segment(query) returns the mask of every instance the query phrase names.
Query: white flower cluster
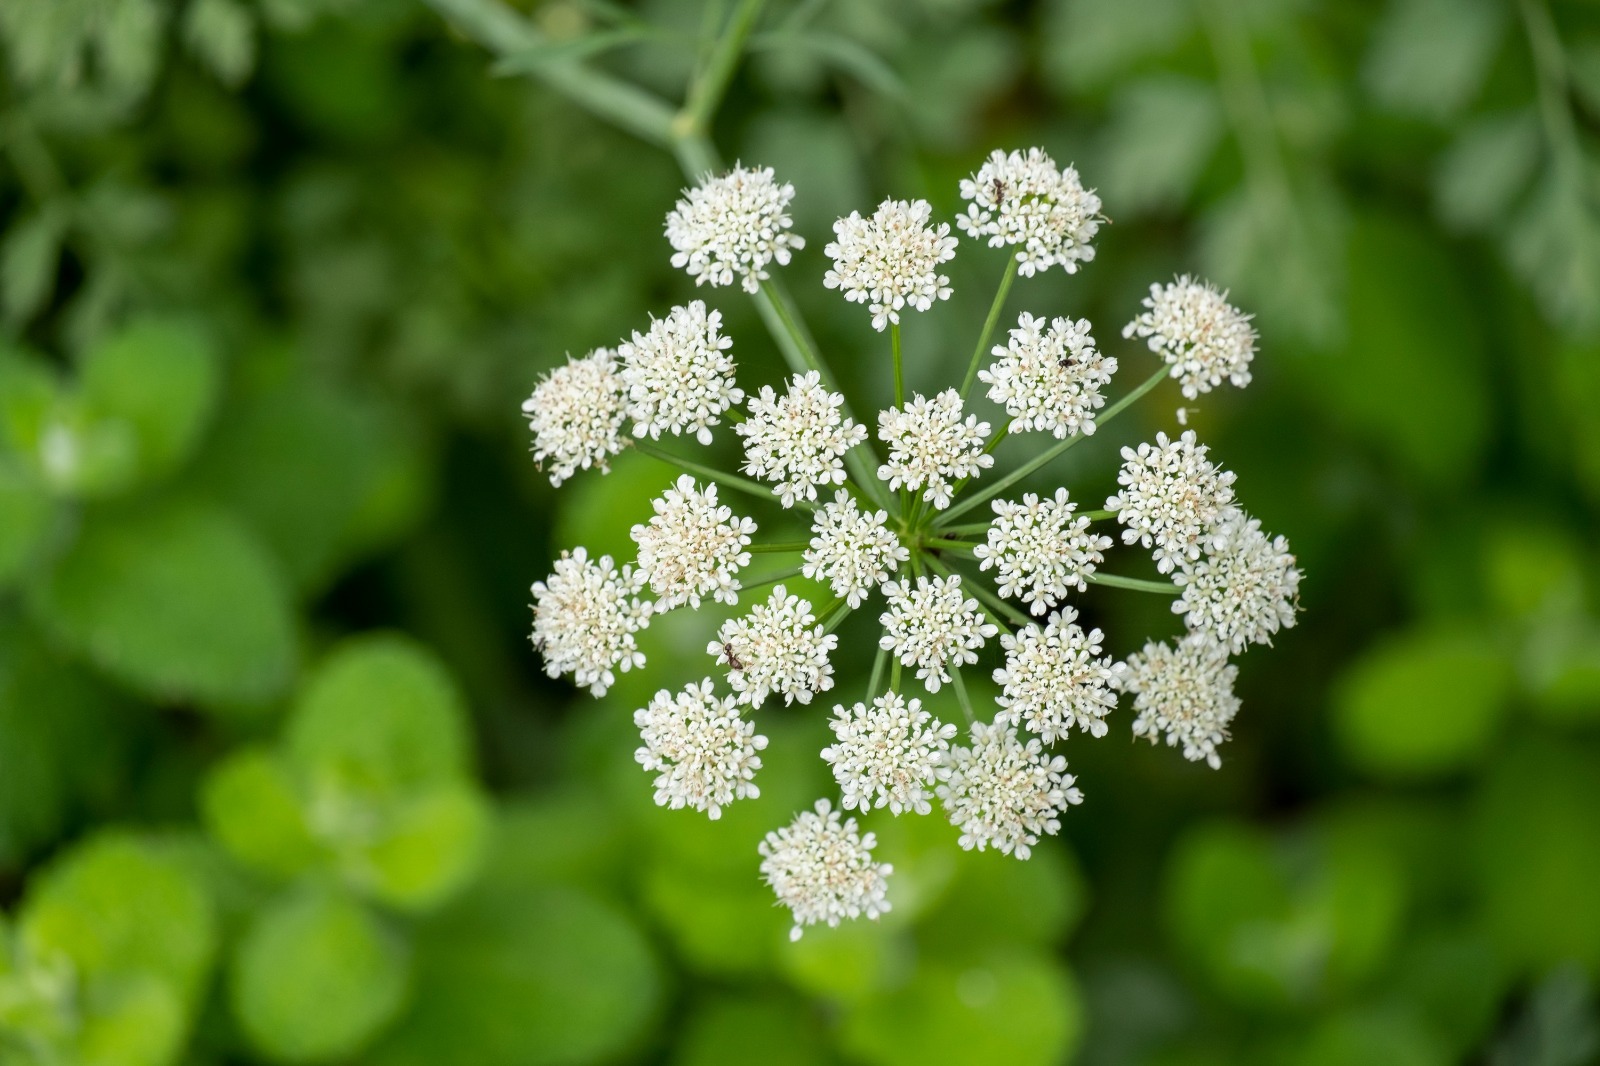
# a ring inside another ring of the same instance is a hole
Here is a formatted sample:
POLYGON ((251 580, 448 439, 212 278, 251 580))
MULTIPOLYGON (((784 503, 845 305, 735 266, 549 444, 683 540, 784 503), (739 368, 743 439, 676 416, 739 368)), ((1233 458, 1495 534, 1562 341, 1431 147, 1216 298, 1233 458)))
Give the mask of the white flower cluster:
POLYGON ((1012 419, 1011 430, 1021 432, 1047 432, 1059 440, 1077 433, 1091 434, 1095 431, 1094 413, 1106 403, 1101 390, 1109 384, 1118 367, 1118 361, 1097 351, 1088 320, 1057 317, 1049 322, 1023 312, 1016 328, 1009 331, 1008 345, 993 347, 994 362, 977 376, 989 386, 987 397, 1004 408, 1012 419))
POLYGON ((999 631, 995 624, 985 621, 978 600, 965 597, 960 575, 945 577, 918 577, 914 586, 904 580, 886 583, 883 587, 889 606, 879 618, 884 630, 879 646, 898 657, 903 665, 916 668, 918 679, 933 693, 951 678, 946 668, 967 666, 977 661, 976 651, 999 631))
POLYGON ((720 627, 717 640, 708 645, 708 652, 717 657, 719 664, 729 666, 729 684, 744 702, 758 708, 771 693, 782 695, 786 705, 796 701, 807 705, 815 693, 831 689, 834 675, 828 656, 838 645, 838 637, 818 626, 809 601, 787 592, 785 585, 778 584, 765 603, 756 605, 748 616, 729 619, 720 627))
POLYGON ((576 685, 587 687, 595 697, 603 696, 615 681, 614 669, 625 671, 645 665, 645 657, 638 649, 634 635, 648 626, 653 604, 639 599, 645 576, 627 565, 618 570, 609 554, 591 562, 582 546, 569 553, 564 551, 555 564, 554 574, 532 586, 534 619, 531 637, 534 647, 544 656, 547 675, 553 678, 572 672, 576 685))
POLYGON ((772 168, 747 168, 737 165, 725 175, 707 178, 699 185, 686 191, 666 220, 665 234, 673 249, 672 266, 683 269, 700 284, 729 286, 737 276, 745 291, 754 294, 769 276, 766 267, 771 262, 788 265, 792 251, 804 248, 804 238, 790 233, 792 222, 787 208, 795 193, 792 184, 776 182, 772 168))
POLYGON ((876 330, 882 331, 891 323, 900 323, 899 312, 908 306, 926 312, 936 300, 948 299, 952 291, 947 277, 938 273, 939 265, 954 258, 957 243, 948 224, 929 225, 932 207, 926 200, 900 201, 885 199, 869 219, 856 212, 834 223, 835 241, 826 245, 825 252, 834 262, 823 278, 826 288, 839 289, 848 301, 867 304, 876 330))
MULTIPOLYGON (((958 526, 947 510, 968 484, 996 464, 991 449, 1008 432, 1048 434, 1060 442, 1006 480, 1008 484, 1096 430, 1119 359, 1099 351, 1088 320, 1020 314, 1004 345, 981 344, 972 372, 1010 420, 999 436, 965 406, 967 387, 917 395, 877 414, 878 481, 850 485, 857 447, 870 452, 868 420, 857 421, 806 343, 793 373, 745 399, 718 312, 697 301, 675 308, 614 350, 598 349, 544 375, 525 404, 535 460, 557 486, 583 469, 602 469, 627 445, 670 459, 640 437, 691 436, 704 445, 730 412, 743 450, 740 478, 683 458, 687 472, 652 502, 653 517, 629 531, 639 551, 632 566, 564 551, 548 579, 533 585, 533 643, 551 676, 568 674, 597 697, 646 660, 635 638, 659 613, 708 601, 736 605, 753 551, 802 555, 801 574, 830 588, 836 603, 820 612, 775 575, 770 593, 719 625, 706 650, 727 673, 729 694, 720 697, 711 678, 656 695, 633 714, 642 739, 634 757, 654 778, 655 803, 719 816, 732 801, 753 796, 767 741, 750 719, 773 697, 807 706, 834 689, 835 629, 881 589, 873 682, 863 702, 833 705, 830 742, 820 751, 838 788, 838 806, 824 798, 759 844, 760 874, 793 915, 793 929, 888 911, 888 864, 874 860, 875 840, 846 811, 930 815, 936 799, 966 847, 1027 858, 1083 797, 1053 746, 1074 736, 1103 738, 1124 694, 1133 711, 1132 732, 1214 766, 1239 706, 1231 657, 1295 624, 1301 573, 1283 537, 1271 537, 1234 502, 1234 475, 1214 464, 1192 431, 1123 450, 1117 489, 1100 513, 1082 515, 1066 489, 992 501, 990 523, 958 526), (1117 661, 1067 599, 1089 584, 1172 593, 1188 634, 1117 661), (751 545, 757 524, 719 501, 718 486, 814 513, 807 542, 751 545), (1171 584, 1100 571, 1115 538, 1092 527, 1114 513, 1125 544, 1146 548, 1171 584), (932 694, 954 679, 972 727, 966 741, 901 686, 904 667, 932 694), (999 690, 992 717, 973 713, 962 673, 997 635, 1003 660, 986 668, 999 690), (972 583, 980 575, 1028 614, 972 583), (897 509, 873 505, 897 492, 897 509)), ((992 155, 961 187, 963 231, 1011 254, 1024 277, 1059 265, 1069 274, 1093 258, 1102 202, 1038 148, 992 155)), ((674 263, 702 285, 762 291, 771 263, 786 264, 804 241, 790 232, 793 189, 767 168, 736 167, 685 192, 665 223, 674 263)), ((879 331, 952 295, 942 269, 958 243, 926 201, 889 201, 836 222, 825 284, 868 308, 879 331)), ((1185 277, 1153 287, 1123 337, 1140 337, 1167 365, 1132 397, 1171 376, 1190 400, 1223 384, 1248 385, 1257 337, 1249 319, 1211 285, 1185 277)))
POLYGON ((1077 612, 1068 606, 1050 618, 1044 630, 1034 623, 1013 634, 1002 634, 1001 642, 1006 654, 1004 667, 995 671, 992 679, 1003 688, 997 702, 1002 710, 996 721, 1025 727, 1047 745, 1063 739, 1073 726, 1097 738, 1107 733, 1105 718, 1117 706, 1116 685, 1120 669, 1109 656, 1102 656, 1103 633, 1097 628, 1086 632, 1076 624, 1077 612))
POLYGON ((1058 171, 1052 158, 1037 147, 1024 152, 994 152, 972 177, 960 182, 960 195, 969 202, 966 213, 957 217, 957 226, 974 238, 987 237, 990 247, 1015 246, 1019 273, 1025 278, 1058 264, 1071 274, 1094 257, 1093 241, 1101 222, 1101 199, 1091 190, 1084 189, 1076 169, 1070 166, 1058 171))
POLYGON ((1257 335, 1250 323, 1251 318, 1227 302, 1227 293, 1185 275, 1172 284, 1151 286, 1150 294, 1142 303, 1147 309, 1126 326, 1123 336, 1147 338, 1148 347, 1171 366, 1171 377, 1179 381, 1183 393, 1190 401, 1226 381, 1242 389, 1251 382, 1250 364, 1255 354, 1257 335))
POLYGON ((888 807, 895 816, 907 811, 925 815, 931 811, 932 788, 943 775, 942 762, 957 727, 941 723, 922 707, 921 701, 891 692, 873 699, 870 706, 859 702, 849 708, 837 705, 831 727, 838 741, 822 750, 821 757, 831 765, 846 810, 888 807))
POLYGON ((889 447, 888 461, 880 466, 878 476, 894 489, 922 490, 924 499, 938 509, 948 508, 954 483, 974 476, 993 465, 993 456, 985 452, 985 442, 990 426, 973 415, 964 416, 961 396, 955 389, 944 390, 931 401, 918 394, 903 408, 892 407, 880 413, 878 437, 889 447))
POLYGON ((635 751, 635 758, 646 771, 656 772, 654 799, 657 805, 706 811, 711 819, 720 819, 721 809, 737 799, 758 797, 759 791, 752 778, 762 764, 758 752, 766 747, 768 738, 754 733, 754 725, 741 719, 733 698, 716 698, 709 678, 675 695, 665 689, 658 691, 647 707, 634 712, 634 722, 640 731, 643 745, 635 751))
POLYGON ((1087 578, 1103 560, 1103 552, 1112 546, 1111 538, 1090 532, 1091 520, 1086 516, 1075 516, 1075 506, 1065 489, 1057 489, 1053 499, 1025 493, 1022 502, 996 500, 990 505, 997 517, 987 530, 986 542, 972 549, 981 571, 996 568, 999 594, 1016 598, 1029 605, 1032 615, 1043 615, 1071 589, 1084 591, 1087 578))
POLYGON ((1136 717, 1132 727, 1134 735, 1148 737, 1153 744, 1159 735, 1164 735, 1169 746, 1181 746, 1185 757, 1193 762, 1203 759, 1215 770, 1222 764, 1215 747, 1228 738, 1228 726, 1241 705, 1233 690, 1238 669, 1229 662, 1227 649, 1201 631, 1187 635, 1174 646, 1166 643, 1148 642, 1140 653, 1130 656, 1118 679, 1122 688, 1133 695, 1136 717))
POLYGON ((1234 508, 1218 524, 1216 536, 1218 546, 1175 574, 1175 583, 1183 590, 1172 611, 1183 614, 1190 630, 1203 630, 1234 653, 1242 652, 1251 643, 1269 643, 1272 635, 1295 624, 1300 573, 1283 537, 1270 538, 1261 531, 1259 521, 1234 508))
POLYGON ((853 919, 863 914, 873 920, 892 909, 886 897, 886 880, 893 866, 873 860, 872 851, 876 844, 874 833, 859 834, 854 817, 843 820, 826 799, 817 801, 813 810, 800 812, 789 826, 767 834, 758 849, 761 859, 760 872, 781 903, 792 910, 794 921, 790 940, 799 940, 805 926, 821 921, 836 928, 842 919, 853 919))
POLYGON ((744 398, 743 391, 733 384, 735 365, 727 353, 733 342, 720 334, 721 312, 708 310, 702 301, 694 301, 686 306, 674 307, 665 319, 653 319, 646 333, 633 332, 631 340, 618 346, 627 398, 627 414, 633 421, 633 435, 658 439, 663 432, 678 435, 693 433, 702 445, 712 443, 711 427, 719 423, 721 415, 744 398))
POLYGON ((1063 757, 1046 755, 1038 738, 1023 744, 1007 725, 978 723, 971 725, 972 747, 955 746, 946 761, 948 776, 935 790, 954 826, 961 830, 960 847, 981 850, 990 847, 1026 860, 1042 835, 1059 833, 1060 813, 1083 800, 1063 757))
POLYGON ((1122 448, 1123 465, 1117 477, 1122 490, 1108 498, 1105 509, 1117 512, 1118 521, 1124 526, 1122 541, 1151 549, 1160 572, 1165 573, 1198 560, 1203 550, 1215 541, 1217 525, 1232 503, 1235 474, 1221 470, 1208 460, 1206 446, 1198 444, 1194 431, 1187 431, 1176 441, 1158 432, 1155 444, 1144 443, 1137 450, 1122 448))
POLYGON ((625 418, 622 380, 617 372, 616 353, 601 347, 579 360, 571 359, 545 376, 522 406, 535 439, 533 450, 535 462, 543 469, 548 463, 551 483, 556 487, 579 470, 597 467, 607 472, 609 457, 620 453, 624 443, 621 432, 625 418))
POLYGON ((818 486, 843 484, 846 477, 841 459, 849 450, 867 439, 868 430, 842 414, 844 397, 823 387, 816 370, 793 377, 783 398, 778 398, 770 386, 764 386, 748 404, 750 419, 734 428, 736 433, 745 439, 745 473, 772 483, 784 507, 792 507, 797 499, 816 500, 818 486))
POLYGON ((804 554, 803 575, 812 580, 827 580, 834 595, 845 598, 851 609, 858 608, 870 591, 884 583, 900 564, 909 560, 910 552, 887 526, 887 511, 863 512, 847 492, 839 490, 833 501, 820 508, 814 517, 811 540, 804 554))
POLYGON ((668 610, 686 604, 698 610, 702 597, 711 596, 722 603, 735 604, 740 586, 736 573, 751 560, 747 549, 757 528, 752 519, 735 516, 730 507, 718 505, 715 483, 701 490, 690 475, 684 474, 661 497, 651 502, 655 514, 647 524, 633 526, 629 534, 638 546, 638 567, 657 599, 656 610, 668 610))

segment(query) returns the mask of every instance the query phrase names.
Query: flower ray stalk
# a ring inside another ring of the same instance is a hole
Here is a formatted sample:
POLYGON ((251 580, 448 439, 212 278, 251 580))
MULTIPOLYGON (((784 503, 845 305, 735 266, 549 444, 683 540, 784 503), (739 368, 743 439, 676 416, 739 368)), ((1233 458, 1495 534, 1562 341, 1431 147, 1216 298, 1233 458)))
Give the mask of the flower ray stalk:
POLYGON ((1008 255, 1006 267, 1001 279, 998 290, 989 310, 960 390, 964 402, 968 397, 984 357, 989 354, 990 344, 1011 287, 1017 274, 1019 263, 1014 255, 1008 255))

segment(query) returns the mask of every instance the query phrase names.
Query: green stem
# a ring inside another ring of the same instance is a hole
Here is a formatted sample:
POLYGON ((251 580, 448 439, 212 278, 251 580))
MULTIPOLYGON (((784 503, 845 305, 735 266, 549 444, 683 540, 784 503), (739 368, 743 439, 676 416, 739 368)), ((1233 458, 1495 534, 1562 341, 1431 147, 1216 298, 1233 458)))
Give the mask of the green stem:
POLYGON ((945 527, 940 533, 944 536, 959 536, 987 532, 991 526, 992 522, 981 522, 949 527, 945 527))
POLYGON ((795 567, 746 582, 741 583, 741 590, 753 590, 801 575, 803 568, 795 567))
POLYGON ((877 695, 879 686, 882 681, 888 654, 887 650, 880 647, 876 654, 867 692, 865 702, 870 705, 877 695))
POLYGON ((753 544, 746 549, 755 554, 774 554, 806 551, 810 546, 808 542, 793 542, 789 543, 765 544, 753 544))
POLYGON ((992 437, 986 446, 983 453, 984 455, 992 454, 999 445, 1008 435, 1014 420, 1008 420, 1006 424, 992 437))
POLYGON ((892 660, 892 664, 889 683, 889 691, 898 693, 900 690, 902 662, 899 656, 895 655, 892 660))
MULTIPOLYGON (((706 479, 762 499, 775 502, 777 498, 769 487, 744 477, 724 472, 683 458, 668 452, 641 438, 636 438, 633 443, 635 448, 642 453, 706 479)), ((813 511, 818 509, 818 504, 796 498, 795 506, 813 511)))
POLYGON ((890 323, 890 332, 893 362, 895 394, 895 405, 902 408, 905 402, 904 395, 901 334, 899 323, 890 323))
POLYGON ((1079 517, 1087 518, 1091 521, 1099 521, 1116 517, 1117 512, 1112 510, 1102 510, 1094 510, 1078 512, 1079 517))
POLYGON ((1090 583, 1110 587, 1173 596, 1180 594, 1181 590, 1170 581, 1158 581, 1139 579, 1104 573, 1094 573, 1085 576, 1090 583))
MULTIPOLYGON (((934 524, 936 528, 941 528, 955 518, 1027 477, 1053 460, 1084 439, 1084 434, 1075 434, 1058 443, 1003 479, 986 486, 983 490, 950 508, 934 524)), ((1109 408, 1095 420, 1097 431, 1133 403, 1160 384, 1170 374, 1165 365, 1130 393, 1109 408)))
POLYGON ((711 52, 703 72, 695 81, 683 109, 673 121, 674 136, 708 132, 711 120, 722 101, 744 50, 745 45, 765 5, 765 0, 742 0, 711 52))
POLYGON ((832 634, 837 628, 852 612, 847 603, 841 598, 837 598, 828 604, 821 616, 826 618, 824 625, 824 633, 832 634))
MULTIPOLYGON (((594 114, 654 145, 670 147, 674 139, 672 107, 664 100, 633 85, 572 60, 553 59, 535 66, 531 75, 594 114)), ((499 0, 425 0, 429 5, 467 37, 502 55, 513 55, 537 49, 547 41, 522 15, 499 0)))
POLYGON ((976 377, 984 355, 988 352, 989 344, 1003 309, 1010 288, 1016 276, 1018 264, 1015 255, 1009 255, 1008 262, 997 292, 986 319, 961 387, 961 398, 965 400, 976 377))
POLYGON ((951 675, 961 708, 966 717, 969 724, 974 724, 976 720, 971 701, 959 668, 952 668, 951 675))

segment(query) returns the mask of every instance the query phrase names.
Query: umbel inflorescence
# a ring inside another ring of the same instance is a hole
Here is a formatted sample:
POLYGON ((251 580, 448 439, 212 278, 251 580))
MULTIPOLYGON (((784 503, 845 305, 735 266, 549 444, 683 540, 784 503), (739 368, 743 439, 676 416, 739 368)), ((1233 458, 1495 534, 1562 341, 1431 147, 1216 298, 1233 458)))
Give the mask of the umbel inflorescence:
POLYGON ((623 562, 573 546, 534 589, 532 640, 549 671, 603 696, 619 672, 647 667, 634 636, 666 612, 718 603, 735 607, 707 648, 707 676, 678 693, 664 689, 633 715, 657 804, 719 816, 726 805, 757 794, 765 739, 755 716, 830 708, 833 741, 820 752, 840 791, 770 834, 759 848, 760 874, 803 926, 889 911, 891 866, 874 858, 875 839, 848 812, 879 809, 914 818, 941 808, 967 847, 1025 858, 1084 797, 1058 746, 1106 737, 1124 701, 1131 735, 1165 743, 1214 768, 1238 707, 1234 657, 1295 623, 1300 573, 1283 537, 1271 537, 1238 504, 1234 480, 1190 430, 1123 449, 1115 494, 1089 509, 1064 486, 1024 492, 1021 484, 1170 376, 1189 400, 1224 384, 1247 386, 1257 338, 1250 319, 1214 287, 1186 276, 1155 286, 1122 333, 1154 354, 1154 371, 1111 403, 1115 375, 1139 356, 1101 353, 1089 320, 1022 312, 1001 343, 989 344, 1012 281, 1060 266, 1071 274, 1093 260, 1102 203, 1073 170, 1033 150, 994 154, 959 188, 967 208, 954 222, 969 238, 1010 253, 965 379, 931 394, 905 395, 899 320, 951 295, 943 268, 959 242, 927 201, 886 200, 868 217, 856 212, 836 223, 823 285, 864 306, 873 328, 890 333, 895 403, 873 416, 854 413, 768 272, 806 244, 789 230, 792 189, 769 170, 737 167, 686 192, 665 223, 674 265, 712 289, 738 285, 761 301, 793 371, 778 389, 742 390, 720 312, 697 300, 650 319, 645 330, 549 372, 523 406, 534 436, 533 456, 556 485, 633 447, 684 469, 631 534, 637 558, 623 562), (1146 642, 1119 661, 1068 600, 1092 584, 1170 596, 1184 633, 1146 642), (864 700, 834 697, 836 630, 855 611, 877 615, 877 659, 864 700), (726 422, 745 456, 737 474, 660 449, 662 438, 690 437, 704 446, 726 422), (799 512, 810 523, 807 540, 764 543, 746 505, 799 512), (1000 694, 991 709, 974 708, 962 675, 987 659, 1000 694), (1008 435, 1033 435, 1043 450, 1002 476, 995 449, 1008 435), (1134 578, 1101 569, 1118 550, 1147 552, 1159 579, 1134 578), (936 719, 922 699, 948 685, 958 693, 966 728, 936 719), (833 599, 816 605, 782 583, 800 575, 826 587, 833 599), (754 556, 792 557, 792 569, 750 577, 754 556), (1004 414, 984 416, 970 409, 977 386, 1004 414))

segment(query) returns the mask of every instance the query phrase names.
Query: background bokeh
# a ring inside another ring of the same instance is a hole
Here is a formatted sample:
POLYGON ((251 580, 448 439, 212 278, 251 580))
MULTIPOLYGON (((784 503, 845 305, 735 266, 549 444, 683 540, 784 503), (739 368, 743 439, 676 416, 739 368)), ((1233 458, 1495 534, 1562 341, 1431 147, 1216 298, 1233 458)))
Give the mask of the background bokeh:
MULTIPOLYGON (((747 389, 780 379, 783 365, 741 293, 698 291, 670 266, 660 227, 684 180, 675 160, 542 86, 551 69, 587 62, 675 101, 727 5, 713 0, 528 0, 501 12, 538 43, 506 55, 417 0, 0 0, 0 979, 0 1064, 159 1064, 978 1063, 1582 1066, 1600 1053, 1600 622, 1595 599, 1600 537, 1600 9, 1579 0, 771 0, 712 132, 723 157, 770 165, 796 186, 795 223, 810 245, 783 274, 861 408, 888 396, 887 344, 820 280, 831 219, 893 193, 955 212, 957 183, 992 149, 1041 145, 1099 189, 1111 221, 1088 268, 1018 282, 1010 312, 1084 315, 1139 379, 1149 357, 1118 337, 1149 283, 1193 270, 1232 290, 1263 336, 1252 387, 1210 393, 1186 412, 1268 529, 1288 536, 1307 574, 1300 625, 1241 660, 1242 711, 1218 772, 1127 736, 1065 745, 1087 800, 1029 862, 960 852, 942 818, 867 818, 895 871, 889 917, 787 943, 788 918, 756 879, 757 840, 826 790, 821 710, 768 710, 761 800, 735 804, 720 822, 652 807, 629 715, 654 689, 701 676, 717 612, 675 616, 647 634, 652 665, 598 702, 546 677, 527 643, 529 588, 563 546, 632 555, 626 531, 673 474, 636 454, 554 491, 532 466, 518 403, 563 355, 610 344, 692 293, 722 307, 747 389)), ((909 386, 922 391, 959 375, 1003 264, 1002 253, 962 242, 950 302, 906 324, 909 386)), ((1072 455, 1058 479, 1089 500, 1112 485, 1117 447, 1173 425, 1177 393, 1161 391, 1072 455)), ((1163 603, 1094 588, 1082 606, 1119 656, 1178 626, 1163 603)), ((852 619, 838 661, 844 694, 864 686, 871 619, 852 619)))

